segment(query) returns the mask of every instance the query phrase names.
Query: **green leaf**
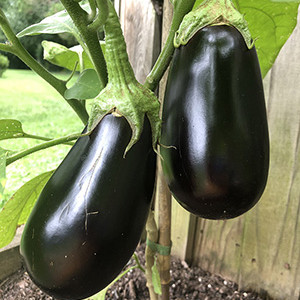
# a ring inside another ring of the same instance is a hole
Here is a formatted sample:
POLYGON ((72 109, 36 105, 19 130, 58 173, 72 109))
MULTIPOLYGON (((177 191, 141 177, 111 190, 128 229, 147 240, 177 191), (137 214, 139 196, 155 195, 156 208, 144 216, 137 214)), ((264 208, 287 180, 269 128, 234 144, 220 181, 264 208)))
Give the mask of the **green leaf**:
MULTIPOLYGON (((77 45, 71 48, 68 48, 60 44, 53 42, 44 40, 46 41, 41 42, 44 49, 44 59, 56 65, 73 71, 76 63, 82 61, 83 69, 89 69, 93 68, 93 64, 86 53, 80 45, 77 45)), ((80 65, 79 63, 75 71, 80 71, 80 65)))
POLYGON ((104 289, 98 293, 88 298, 87 300, 105 300, 106 293, 108 289, 109 288, 106 288, 104 289))
POLYGON ((280 2, 275 3, 267 0, 240 0, 238 6, 240 11, 245 14, 245 17, 248 22, 250 31, 254 39, 257 39, 255 43, 256 48, 261 67, 262 75, 264 77, 272 66, 282 47, 295 28, 297 22, 298 4, 294 3, 280 2))
POLYGON ((152 283, 154 288, 154 292, 159 295, 161 295, 162 294, 161 283, 159 272, 157 266, 157 260, 156 258, 154 264, 151 269, 152 271, 152 283))
POLYGON ((4 140, 6 139, 22 137, 26 136, 26 133, 23 131, 21 122, 17 120, 11 119, 4 119, 0 120, 0 140, 4 140))
POLYGON ((66 90, 64 96, 67 100, 74 99, 80 100, 91 99, 95 98, 99 93, 100 91, 100 82, 97 74, 95 70, 93 69, 87 69, 82 72, 74 85, 70 88, 66 90))
POLYGON ((121 278, 127 274, 129 272, 134 269, 138 268, 138 266, 134 266, 132 267, 131 267, 126 270, 114 279, 106 288, 102 290, 98 293, 86 299, 87 300, 105 300, 105 296, 108 289, 116 282, 121 278))
POLYGON ((54 171, 50 171, 39 175, 23 185, 7 202, 3 208, 0 212, 0 249, 10 243, 14 236, 18 226, 26 222, 33 207, 38 197, 46 183, 49 179, 53 172, 54 171))
POLYGON ((7 151, 4 149, 0 147, 0 203, 3 199, 3 194, 6 182, 6 157, 7 151))
MULTIPOLYGON (((16 36, 20 37, 31 35, 46 34, 50 34, 69 33, 73 34, 77 39, 80 35, 79 32, 68 13, 64 10, 63 10, 42 20, 41 22, 34 24, 28 27, 23 30, 16 36)), ((90 7, 87 3, 81 7, 90 13, 90 7)))
MULTIPOLYGON (((295 28, 297 22, 298 6, 299 1, 287 1, 283 0, 279 1, 261 0, 232 0, 238 10, 245 15, 245 19, 247 20, 252 37, 255 41, 255 45, 260 63, 263 78, 272 66, 282 47, 295 28)), ((197 0, 194 6, 195 9, 203 0, 197 0)))

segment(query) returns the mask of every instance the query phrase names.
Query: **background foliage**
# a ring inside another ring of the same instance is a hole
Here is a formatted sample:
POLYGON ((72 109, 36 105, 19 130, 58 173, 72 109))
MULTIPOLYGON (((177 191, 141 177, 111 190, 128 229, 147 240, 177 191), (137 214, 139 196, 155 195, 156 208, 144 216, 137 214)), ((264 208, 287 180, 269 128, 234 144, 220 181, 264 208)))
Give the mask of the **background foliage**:
POLYGON ((1 78, 3 74, 9 66, 9 60, 5 55, 1 55, 0 53, 0 76, 1 78))
MULTIPOLYGON (((4 12, 8 19, 14 32, 17 33, 30 25, 38 22, 44 18, 57 12, 63 10, 63 6, 59 0, 45 0, 41 1, 33 0, 7 0, 0 3, 0 7, 4 12)), ((36 36, 29 38, 24 36, 21 40, 22 43, 32 56, 41 62, 43 51, 41 45, 42 40, 48 40, 55 41, 69 47, 74 45, 77 43, 71 34, 49 35, 43 34, 43 35, 36 36)), ((10 54, 7 54, 10 60, 10 68, 28 68, 25 64, 16 57, 10 54)), ((0 29, 0 42, 4 42, 6 39, 2 31, 0 29)), ((52 65, 43 62, 48 68, 52 65)))

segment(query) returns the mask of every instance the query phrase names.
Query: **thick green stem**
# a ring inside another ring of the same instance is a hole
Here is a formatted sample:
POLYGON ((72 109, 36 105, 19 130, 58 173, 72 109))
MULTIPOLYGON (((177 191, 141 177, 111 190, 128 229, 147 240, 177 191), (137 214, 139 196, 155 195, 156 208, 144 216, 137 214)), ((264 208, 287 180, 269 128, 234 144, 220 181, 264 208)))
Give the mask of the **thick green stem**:
POLYGON ((106 86, 107 82, 107 77, 106 64, 100 44, 98 37, 97 31, 93 28, 89 28, 90 21, 88 13, 82 9, 80 5, 72 0, 61 0, 61 4, 62 3, 72 19, 75 25, 79 31, 82 36, 85 43, 89 51, 90 57, 92 61, 96 71, 99 77, 100 83, 100 88, 102 89, 106 86))
POLYGON ((105 57, 107 61, 108 75, 109 80, 106 87, 98 96, 94 101, 88 128, 89 130, 93 129, 106 114, 114 111, 120 115, 125 117, 129 124, 132 130, 132 137, 125 151, 124 157, 129 150, 138 140, 142 131, 144 122, 145 114, 151 123, 153 147, 155 150, 160 132, 160 126, 161 122, 159 116, 159 111, 160 105, 154 93, 139 83, 136 79, 128 58, 126 50, 126 45, 121 28, 120 22, 113 5, 110 0, 107 0, 109 15, 104 27, 106 43, 105 57))
POLYGON ((115 86, 120 86, 123 84, 128 85, 129 83, 136 82, 135 76, 132 68, 129 62, 126 46, 125 40, 120 26, 118 17, 110 1, 108 1, 109 5, 109 15, 104 27, 105 31, 106 51, 107 68, 109 80, 109 83, 115 86))
POLYGON ((77 133, 79 134, 74 134, 64 137, 62 137, 45 142, 25 150, 19 152, 13 155, 9 156, 6 160, 6 165, 8 165, 26 156, 41 150, 54 146, 68 142, 76 139, 87 134, 77 133))
POLYGON ((170 62, 175 48, 173 42, 175 34, 179 27, 181 23, 183 18, 193 7, 195 0, 177 0, 175 3, 174 12, 170 29, 168 37, 162 50, 154 66, 149 74, 146 79, 144 86, 152 90, 155 90, 159 82, 167 68, 170 62))
MULTIPOLYGON (((31 56, 28 52, 20 42, 11 28, 9 24, 7 19, 4 14, 0 8, 0 26, 8 40, 10 44, 0 44, 0 50, 12 53, 21 59, 26 65, 40 76, 60 93, 64 98, 64 93, 66 89, 65 82, 59 79, 54 76, 49 72, 31 56)), ((85 108, 79 101, 74 99, 75 100, 69 100, 68 103, 78 115, 84 124, 86 124, 88 120, 88 114, 85 108)))

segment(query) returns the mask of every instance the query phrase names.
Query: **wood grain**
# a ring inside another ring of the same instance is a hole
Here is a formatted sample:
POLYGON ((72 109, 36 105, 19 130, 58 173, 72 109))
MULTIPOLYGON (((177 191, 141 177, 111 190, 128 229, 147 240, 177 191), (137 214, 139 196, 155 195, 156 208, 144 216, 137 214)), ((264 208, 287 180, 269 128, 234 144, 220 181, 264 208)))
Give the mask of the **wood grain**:
POLYGON ((2 281, 22 267, 22 260, 21 256, 19 252, 19 248, 21 237, 23 230, 23 226, 22 226, 17 229, 17 232, 13 240, 9 245, 5 247, 0 249, 0 282, 2 281))
POLYGON ((160 42, 159 19, 155 11, 151 0, 135 1, 137 0, 119 0, 120 14, 120 20, 127 46, 128 55, 138 81, 144 83, 146 77, 150 71, 160 51, 160 42))

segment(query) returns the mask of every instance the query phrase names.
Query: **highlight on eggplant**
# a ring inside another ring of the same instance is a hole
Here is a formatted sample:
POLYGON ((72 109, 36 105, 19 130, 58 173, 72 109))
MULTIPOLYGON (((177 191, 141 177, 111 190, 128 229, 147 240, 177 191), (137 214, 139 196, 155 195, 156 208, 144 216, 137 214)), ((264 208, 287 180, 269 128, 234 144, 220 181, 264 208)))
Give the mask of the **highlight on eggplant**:
POLYGON ((29 274, 32 279, 42 290, 58 299, 84 299, 96 293, 106 287, 120 272, 132 255, 138 243, 146 221, 152 196, 154 185, 156 162, 156 156, 152 147, 152 138, 149 120, 145 118, 143 131, 140 139, 123 158, 124 151, 130 140, 132 131, 126 119, 109 114, 105 116, 89 136, 79 138, 63 161, 54 173, 44 188, 24 228, 20 249, 29 274))
POLYGON ((257 202, 263 193, 267 180, 269 164, 269 143, 268 128, 263 87, 259 64, 255 48, 248 49, 242 36, 234 27, 225 25, 205 27, 197 32, 187 44, 176 49, 169 72, 163 107, 161 144, 172 147, 161 147, 161 151, 163 171, 170 189, 175 198, 184 208, 200 217, 211 219, 225 219, 237 217, 252 208, 257 202))

